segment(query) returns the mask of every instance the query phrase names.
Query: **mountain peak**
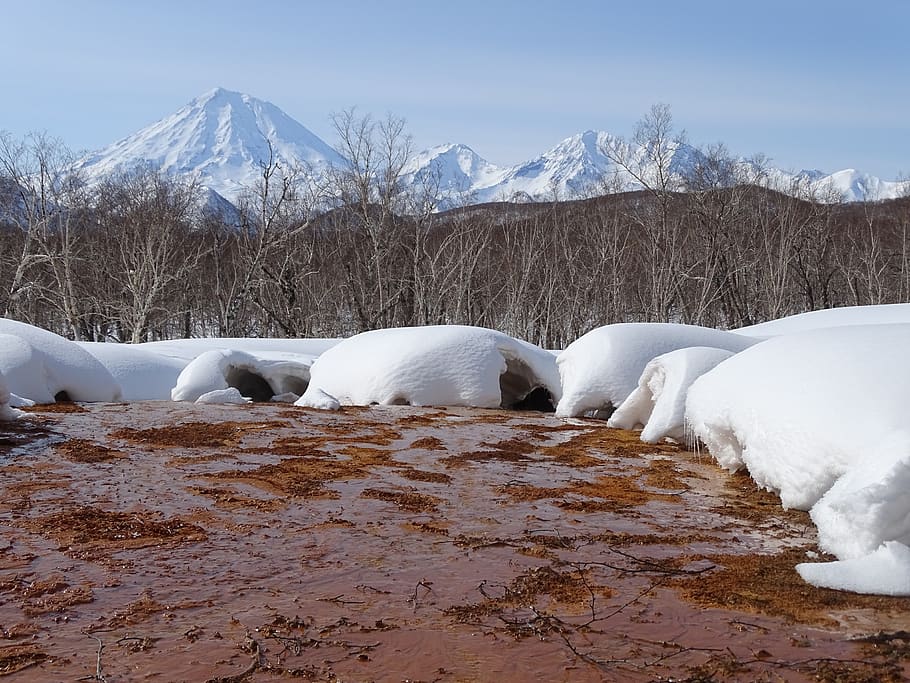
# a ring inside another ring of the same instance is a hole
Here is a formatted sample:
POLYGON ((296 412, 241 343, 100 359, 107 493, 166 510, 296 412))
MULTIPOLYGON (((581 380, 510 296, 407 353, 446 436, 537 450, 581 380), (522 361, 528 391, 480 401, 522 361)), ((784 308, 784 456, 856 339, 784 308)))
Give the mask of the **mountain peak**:
POLYGON ((151 165, 173 175, 188 175, 234 202, 241 193, 254 187, 260 176, 262 163, 268 162, 271 153, 283 168, 308 167, 317 170, 344 163, 342 158, 334 149, 276 106, 243 93, 216 87, 195 98, 174 113, 82 160, 80 165, 90 177, 99 177, 142 163, 151 165))

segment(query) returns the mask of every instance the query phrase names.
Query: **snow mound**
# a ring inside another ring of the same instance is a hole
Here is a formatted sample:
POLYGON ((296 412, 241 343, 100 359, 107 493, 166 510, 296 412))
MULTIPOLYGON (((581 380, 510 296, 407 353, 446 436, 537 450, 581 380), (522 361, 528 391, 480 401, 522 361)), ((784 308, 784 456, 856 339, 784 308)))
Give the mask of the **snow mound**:
POLYGON ((170 400, 172 390, 180 373, 187 364, 187 361, 154 353, 139 345, 114 343, 76 342, 79 346, 96 358, 110 373, 121 387, 123 401, 152 400, 170 400))
POLYGON ((733 471, 745 466, 758 485, 779 493, 784 506, 808 510, 818 528, 820 547, 843 560, 860 559, 876 552, 883 542, 893 541, 910 545, 910 433, 906 420, 906 406, 910 400, 910 324, 835 327, 774 338, 732 357, 695 381, 690 390, 685 410, 692 430, 721 465, 733 471))
POLYGON ((172 401, 194 401, 211 392, 235 388, 244 396, 256 401, 269 401, 273 396, 292 392, 299 395, 303 393, 310 381, 310 368, 316 358, 310 355, 273 352, 262 352, 254 354, 234 349, 214 349, 203 353, 188 364, 180 374, 171 393, 172 401))
POLYGON ((734 354, 729 350, 706 347, 690 347, 663 354, 653 359, 645 366, 636 388, 611 416, 607 423, 610 428, 633 429, 642 426, 641 440, 647 443, 656 443, 667 437, 681 442, 686 440, 685 402, 688 390, 696 379, 734 354))
POLYGON ((735 330, 736 333, 752 336, 766 337, 797 333, 824 328, 876 324, 887 324, 910 323, 910 304, 894 304, 844 307, 820 310, 791 316, 735 330))
POLYGON ((830 588, 855 592, 895 596, 910 596, 910 548, 903 544, 892 541, 884 544, 872 553, 862 558, 844 560, 827 563, 804 563, 796 565, 796 570, 806 582, 818 587, 830 588))
POLYGON ((556 411, 557 415, 565 417, 580 416, 593 411, 610 412, 628 398, 635 389, 646 365, 657 356, 682 348, 701 346, 739 352, 758 342, 756 339, 710 328, 668 323, 620 323, 594 329, 570 344, 557 358, 563 394, 556 411))
POLYGON ((230 388, 211 391, 203 394, 194 402, 197 404, 243 404, 250 403, 251 400, 241 395, 240 391, 234 387, 228 387, 230 388))
POLYGON ((320 356, 312 368, 312 378, 308 389, 296 405, 311 406, 325 400, 318 392, 326 394, 343 405, 366 405, 374 403, 386 405, 443 405, 491 408, 545 408, 559 398, 560 384, 554 356, 538 347, 489 329, 452 325, 385 329, 362 333, 343 341, 320 356))
POLYGON ((77 344, 48 331, 21 322, 0 318, 0 372, 6 379, 9 389, 17 395, 39 403, 54 403, 57 399, 91 402, 115 402, 121 400, 121 389, 112 375, 98 360, 77 344))

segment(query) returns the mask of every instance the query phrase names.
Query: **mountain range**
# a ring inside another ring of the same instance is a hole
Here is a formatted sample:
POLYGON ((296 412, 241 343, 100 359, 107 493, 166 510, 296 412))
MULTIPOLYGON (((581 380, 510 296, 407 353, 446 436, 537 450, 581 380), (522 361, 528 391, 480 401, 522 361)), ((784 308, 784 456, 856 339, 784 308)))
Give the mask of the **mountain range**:
MULTIPOLYGON (((194 177, 210 192, 206 203, 236 202, 244 191, 253 187, 270 155, 283 167, 304 166, 318 173, 346 165, 346 160, 336 150, 275 105, 244 94, 216 87, 193 100, 176 112, 107 147, 84 157, 78 164, 90 181, 97 181, 114 172, 145 163, 173 175, 194 177)), ((621 172, 603 150, 619 148, 632 159, 641 159, 641 152, 607 132, 587 131, 570 137, 533 159, 511 167, 497 167, 463 144, 444 144, 413 155, 403 172, 403 183, 433 188, 440 198, 440 208, 462 203, 476 204, 491 201, 533 201, 590 197, 611 190, 639 189, 640 185, 629 175, 621 172), (609 178, 614 182, 608 189, 603 180, 609 178)), ((789 172, 771 168, 764 174, 768 185, 785 191, 797 180, 822 194, 850 201, 890 199, 910 191, 910 182, 888 181, 851 169, 829 174, 818 171, 789 172)), ((697 162, 701 153, 686 144, 673 148, 670 170, 683 175, 697 162)))

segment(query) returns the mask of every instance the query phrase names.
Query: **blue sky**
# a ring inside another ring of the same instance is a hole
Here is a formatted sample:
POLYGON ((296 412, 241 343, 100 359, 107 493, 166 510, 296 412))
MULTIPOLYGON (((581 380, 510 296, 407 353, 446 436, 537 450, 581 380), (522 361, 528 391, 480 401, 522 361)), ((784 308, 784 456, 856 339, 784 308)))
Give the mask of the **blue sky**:
POLYGON ((738 155, 762 153, 782 168, 859 169, 891 180, 910 171, 910 0, 852 2, 801 0, 651 2, 417 1, 408 0, 309 2, 183 0, 179 2, 0 0, 0 21, 6 28, 0 47, 1 128, 18 136, 44 129, 77 150, 102 147, 170 113, 208 89, 219 85, 273 102, 330 143, 335 143, 328 115, 352 106, 381 116, 389 112, 404 118, 418 148, 461 141, 495 164, 507 165, 528 159, 573 134, 591 128, 629 136, 637 120, 656 102, 669 103, 676 123, 696 145, 723 142, 738 155))

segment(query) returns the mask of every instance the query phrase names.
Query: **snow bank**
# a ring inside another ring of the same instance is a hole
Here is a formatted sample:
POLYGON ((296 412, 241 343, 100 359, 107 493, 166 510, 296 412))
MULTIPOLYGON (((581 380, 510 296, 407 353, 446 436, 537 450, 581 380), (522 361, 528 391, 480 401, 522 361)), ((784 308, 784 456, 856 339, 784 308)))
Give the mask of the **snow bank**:
POLYGON ((308 389, 297 404, 312 406, 332 398, 345 405, 383 404, 442 405, 484 407, 542 407, 559 399, 560 385, 554 356, 538 347, 489 329, 461 326, 429 326, 379 330, 363 333, 345 340, 321 355, 312 367, 312 378, 308 389))
POLYGON ((702 346, 738 352, 756 343, 757 339, 704 327, 675 324, 651 323, 621 323, 593 329, 568 346, 557 358, 563 394, 556 411, 557 415, 567 417, 580 416, 591 411, 611 411, 622 403, 633 392, 646 365, 655 357, 682 348, 702 346))
POLYGON ((761 337, 766 337, 790 334, 825 328, 874 324, 889 324, 910 323, 910 304, 900 304, 842 307, 809 312, 734 330, 739 334, 761 337))
POLYGON ((110 373, 121 387, 123 400, 129 401, 148 400, 170 400, 172 390, 180 373, 187 364, 187 361, 151 352, 140 345, 114 343, 78 342, 76 343, 98 360, 110 373))
POLYGON ((690 347, 663 354, 653 359, 645 366, 636 388, 612 415, 607 423, 609 427, 632 429, 642 426, 641 440, 648 443, 656 443, 667 437, 681 442, 686 440, 685 403, 688 389, 697 378, 734 354, 729 350, 706 347, 690 347))
POLYGON ((21 322, 0 318, 0 373, 5 377, 9 390, 20 396, 39 403, 52 403, 65 397, 75 401, 98 402, 120 401, 121 397, 120 387, 109 371, 82 347, 55 334, 21 322))
POLYGON ((263 354, 278 353, 300 354, 310 356, 317 356, 338 343, 341 339, 314 338, 310 339, 260 338, 192 338, 188 339, 169 340, 143 343, 133 346, 161 355, 182 360, 188 363, 207 351, 223 349, 243 351, 256 356, 263 354))
MULTIPOLYGON (((868 561, 871 572, 882 559, 876 553, 884 542, 910 543, 910 431, 905 410, 910 401, 910 324, 835 327, 773 338, 734 356, 697 380, 691 387, 685 408, 691 428, 721 465, 733 471, 745 465, 758 485, 779 493, 784 506, 808 510, 818 528, 820 547, 843 560, 868 561)), ((841 565, 845 573, 860 565, 841 565)), ((822 576, 811 569, 806 576, 822 576)))
POLYGON ((886 543, 865 558, 844 560, 827 563, 804 563, 796 565, 796 570, 804 580, 815 586, 857 592, 896 596, 910 596, 910 548, 898 542, 891 541, 886 543))
POLYGON ((188 364, 179 375, 170 396, 175 401, 195 401, 205 394, 234 387, 243 396, 258 401, 268 401, 275 395, 293 393, 299 396, 306 390, 310 380, 310 368, 316 357, 312 355, 272 352, 247 353, 239 350, 215 349, 203 353, 188 364))

